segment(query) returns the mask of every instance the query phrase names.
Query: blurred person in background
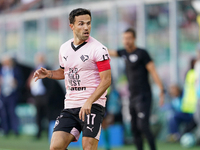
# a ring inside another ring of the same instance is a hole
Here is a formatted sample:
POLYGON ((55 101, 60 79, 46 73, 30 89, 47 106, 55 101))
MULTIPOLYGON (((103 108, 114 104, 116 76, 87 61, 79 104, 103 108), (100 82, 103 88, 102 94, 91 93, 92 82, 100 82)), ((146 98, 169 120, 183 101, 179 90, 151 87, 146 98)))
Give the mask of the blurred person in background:
POLYGON ((46 80, 48 83, 48 87, 45 83, 47 90, 48 94, 47 99, 48 100, 47 105, 48 109, 47 112, 47 116, 49 124, 49 142, 51 141, 51 137, 52 137, 53 130, 56 120, 56 119, 62 110, 64 106, 63 100, 65 97, 65 93, 62 87, 59 82, 55 80, 48 79, 46 80))
MULTIPOLYGON (((193 122, 193 113, 195 112, 197 103, 197 93, 195 84, 196 82, 196 73, 194 69, 194 64, 195 66, 196 59, 192 58, 190 62, 190 68, 187 73, 185 79, 184 87, 183 92, 183 96, 181 101, 180 110, 181 111, 176 112, 169 122, 169 130, 170 134, 168 138, 169 143, 170 142, 174 142, 179 141, 180 138, 182 133, 180 133, 179 128, 179 126, 183 123, 189 123, 193 122)), ((188 132, 186 128, 184 132, 188 132)))
POLYGON ((113 84, 111 84, 111 85, 108 89, 107 97, 107 101, 105 109, 105 115, 102 124, 102 135, 104 139, 105 143, 105 150, 111 150, 111 145, 110 140, 111 136, 108 129, 110 125, 116 124, 117 123, 122 124, 122 120, 121 105, 120 97, 119 93, 115 88, 113 84))
POLYGON ((2 65, 0 69, 0 100, 2 105, 1 106, 0 111, 2 127, 3 131, 5 135, 8 135, 10 130, 13 130, 16 135, 20 134, 19 133, 18 127, 19 123, 18 118, 15 112, 15 110, 17 103, 19 100, 22 84, 23 79, 21 71, 15 64, 12 57, 8 55, 7 55, 2 58, 2 65))
MULTIPOLYGON (((169 99, 169 109, 168 107, 169 113, 167 117, 168 129, 170 129, 170 123, 169 123, 172 118, 178 113, 181 112, 181 106, 182 98, 182 94, 181 90, 179 86, 175 84, 174 84, 170 85, 170 86, 168 90, 169 96, 170 101, 169 99)), ((167 141, 169 142, 173 141, 173 139, 174 137, 170 135, 167 137, 167 141)))
POLYGON ((34 69, 30 75, 28 81, 28 87, 30 88, 30 92, 34 99, 34 103, 37 111, 36 117, 36 121, 38 128, 37 134, 36 137, 38 140, 41 136, 41 134, 43 130, 44 126, 42 123, 44 122, 44 119, 47 119, 48 103, 48 95, 53 93, 48 93, 47 88, 50 87, 49 79, 44 79, 37 81, 39 82, 34 82, 33 78, 32 78, 34 71, 42 67, 46 67, 49 68, 46 65, 45 59, 45 55, 42 53, 37 53, 35 56, 34 60, 35 64, 35 68, 34 69))
POLYGON ((153 62, 146 50, 139 48, 135 45, 136 35, 135 31, 133 29, 129 28, 123 34, 123 41, 124 49, 118 50, 119 51, 113 50, 109 50, 110 57, 111 56, 118 57, 123 57, 125 61, 126 65, 126 73, 128 80, 129 84, 130 98, 130 113, 132 118, 131 122, 132 130, 135 140, 135 145, 136 143, 137 150, 143 150, 143 139, 142 134, 144 134, 147 139, 148 142, 151 150, 156 150, 156 146, 155 144, 154 137, 150 129, 149 122, 149 118, 151 113, 152 95, 148 77, 149 72, 152 76, 157 85, 159 86, 160 90, 160 105, 163 105, 164 101, 164 88, 160 79, 157 73, 153 62))
POLYGON ((183 131, 183 132, 182 136, 185 132, 186 133, 193 131, 197 126, 200 126, 200 43, 198 43, 197 46, 196 50, 197 54, 196 57, 197 55, 196 61, 194 67, 194 68, 196 75, 196 85, 197 101, 196 110, 194 112, 192 120, 187 124, 183 131))
POLYGON ((197 96, 198 100, 195 113, 194 114, 194 124, 191 125, 191 129, 193 130, 193 128, 195 125, 198 126, 196 125, 200 126, 200 43, 198 43, 197 46, 197 59, 194 67, 195 69, 196 75, 197 81, 196 79, 196 84, 197 96))
POLYGON ((43 130, 48 128, 46 127, 45 129, 44 120, 48 118, 49 128, 49 141, 50 139, 53 131, 53 127, 55 123, 57 117, 60 113, 63 107, 63 101, 65 94, 60 84, 56 80, 52 80, 47 78, 37 81, 39 82, 34 82, 33 77, 32 79, 34 71, 42 67, 44 67, 49 68, 46 63, 46 58, 44 54, 40 52, 37 52, 35 56, 35 68, 30 75, 29 79, 28 80, 28 85, 30 89, 31 94, 34 98, 34 102, 37 112, 36 118, 36 122, 38 127, 38 131, 36 137, 38 139, 40 138, 43 130))
POLYGON ((181 104, 182 96, 182 92, 179 86, 175 84, 174 84, 170 86, 168 92, 169 90, 170 101, 170 105, 172 110, 172 114, 173 116, 176 112, 180 112, 181 110, 181 104))
POLYGON ((197 51, 196 50, 197 54, 197 57, 196 62, 194 66, 194 67, 196 74, 196 88, 198 99, 200 99, 200 43, 198 44, 197 45, 197 49, 196 47, 197 51))
POLYGON ((195 129, 196 129, 197 126, 200 126, 200 43, 198 43, 197 46, 197 53, 196 57, 197 55, 196 61, 194 66, 194 70, 196 75, 195 74, 196 79, 196 83, 195 83, 197 99, 196 109, 195 110, 192 118, 190 122, 186 124, 186 127, 184 129, 182 134, 180 135, 184 135, 186 133, 191 132, 195 129))

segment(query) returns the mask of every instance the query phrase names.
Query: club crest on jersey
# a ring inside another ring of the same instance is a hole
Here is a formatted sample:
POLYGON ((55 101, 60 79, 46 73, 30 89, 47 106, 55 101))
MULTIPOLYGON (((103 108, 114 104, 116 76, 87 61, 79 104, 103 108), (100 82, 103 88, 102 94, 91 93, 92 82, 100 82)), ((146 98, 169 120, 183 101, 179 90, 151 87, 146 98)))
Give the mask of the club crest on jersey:
POLYGON ((87 61, 89 58, 89 56, 87 55, 83 55, 80 57, 83 62, 87 61))
POLYGON ((132 54, 129 56, 129 60, 132 62, 136 62, 138 60, 138 56, 136 54, 132 54))

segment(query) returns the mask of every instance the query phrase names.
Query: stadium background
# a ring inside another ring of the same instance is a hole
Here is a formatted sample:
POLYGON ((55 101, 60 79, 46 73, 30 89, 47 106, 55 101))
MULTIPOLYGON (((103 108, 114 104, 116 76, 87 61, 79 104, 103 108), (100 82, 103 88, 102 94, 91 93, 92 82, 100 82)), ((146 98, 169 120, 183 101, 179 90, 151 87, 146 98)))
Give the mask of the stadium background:
MULTIPOLYGON (((40 0, 35 0, 37 1, 28 11, 9 9, 0 13, 0 57, 7 53, 15 57, 19 63, 29 66, 33 66, 34 62, 34 55, 38 52, 44 52, 47 58, 48 64, 55 69, 59 67, 58 60, 58 51, 61 44, 73 36, 68 25, 68 15, 71 10, 78 7, 89 8, 92 12, 92 30, 91 35, 111 49, 122 48, 121 34, 126 28, 131 27, 136 29, 137 33, 137 45, 144 48, 147 48, 154 61, 160 76, 166 88, 172 83, 177 83, 183 86, 185 74, 189 67, 189 59, 195 56, 196 52, 196 46, 199 41, 199 28, 196 19, 197 14, 191 5, 191 0, 109 0, 40 0), (39 8, 42 3, 43 8, 39 8)), ((25 137, 19 138, 17 143, 15 138, 5 139, 2 135, 0 138, 0 149, 18 149, 23 150, 22 148, 18 148, 9 144, 17 145, 22 141, 22 145, 28 143, 26 136, 33 134, 30 130, 36 129, 32 121, 32 126, 28 126, 22 131, 25 137)), ((111 62, 114 82, 119 87, 118 80, 124 73, 124 64, 122 60, 114 58, 111 62)), ((33 106, 26 106, 25 108, 21 105, 18 110, 18 115, 23 119, 29 116, 29 120, 33 121, 35 111, 33 106)), ((152 83, 155 103, 153 109, 154 121, 156 117, 161 119, 163 115, 159 115, 159 109, 157 104, 158 98, 158 88, 152 83)), ((33 145, 41 144, 41 146, 48 147, 48 140, 44 139, 33 145)), ((158 139, 162 141, 166 132, 166 127, 159 134, 158 139)), ((124 110, 125 121, 129 121, 130 117, 127 113, 127 109, 124 110)), ((162 147, 169 146, 162 142, 158 144, 162 147)), ((175 144, 174 147, 180 150, 179 144, 175 144)), ((127 105, 125 98, 123 105, 127 105)), ((45 149, 39 147, 33 149, 45 149)), ((25 119, 24 123, 28 124, 25 119)))

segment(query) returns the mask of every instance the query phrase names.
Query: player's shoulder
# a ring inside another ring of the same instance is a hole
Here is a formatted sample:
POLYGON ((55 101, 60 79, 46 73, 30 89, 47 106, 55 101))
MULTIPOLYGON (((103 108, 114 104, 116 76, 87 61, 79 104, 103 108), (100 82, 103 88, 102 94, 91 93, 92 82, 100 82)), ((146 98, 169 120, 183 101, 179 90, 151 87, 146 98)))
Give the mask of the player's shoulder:
POLYGON ((137 47, 137 50, 143 51, 147 51, 147 50, 143 48, 137 47))
POLYGON ((119 56, 126 55, 127 55, 127 51, 123 48, 119 49, 117 49, 117 52, 119 56))
POLYGON ((65 48, 69 46, 70 45, 71 45, 72 40, 73 42, 73 38, 69 40, 64 43, 60 46, 60 50, 61 48, 65 48))
POLYGON ((100 42, 96 39, 90 36, 89 43, 94 46, 98 49, 99 48, 103 48, 103 47, 107 49, 106 46, 105 46, 100 42))
POLYGON ((124 48, 120 48, 116 50, 119 52, 126 52, 126 49, 124 48))
POLYGON ((137 51, 141 53, 148 53, 146 49, 142 48, 138 48, 137 46, 137 51))

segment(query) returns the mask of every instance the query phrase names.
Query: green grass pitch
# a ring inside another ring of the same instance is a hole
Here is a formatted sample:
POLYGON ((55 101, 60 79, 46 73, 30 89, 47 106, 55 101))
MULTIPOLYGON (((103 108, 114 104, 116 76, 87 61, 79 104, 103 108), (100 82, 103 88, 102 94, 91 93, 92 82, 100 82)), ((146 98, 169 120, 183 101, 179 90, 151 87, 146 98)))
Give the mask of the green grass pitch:
MULTIPOLYGON (((44 137, 43 135, 42 139, 38 140, 35 139, 31 136, 27 136, 23 135, 18 137, 12 135, 8 137, 0 136, 0 150, 49 150, 49 143, 47 137, 44 137)), ((157 142, 157 144, 158 150, 188 150, 185 148, 181 147, 179 143, 175 143, 171 144, 172 143, 157 142)), ((112 148, 112 150, 136 150, 134 146, 132 145, 127 145, 129 146, 117 147, 112 148)), ((200 146, 196 146, 194 147, 187 149, 189 150, 199 150, 200 148, 200 146)), ((80 150, 80 148, 71 148, 68 150, 80 150)), ((145 145, 145 150, 147 150, 149 149, 146 143, 145 145)), ((98 148, 98 150, 104 150, 104 148, 98 148)))

